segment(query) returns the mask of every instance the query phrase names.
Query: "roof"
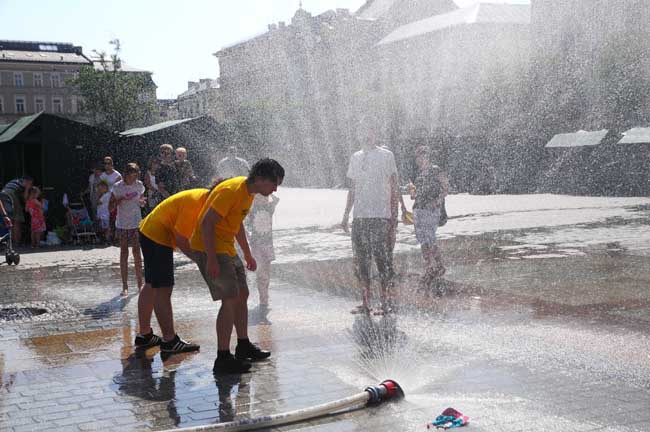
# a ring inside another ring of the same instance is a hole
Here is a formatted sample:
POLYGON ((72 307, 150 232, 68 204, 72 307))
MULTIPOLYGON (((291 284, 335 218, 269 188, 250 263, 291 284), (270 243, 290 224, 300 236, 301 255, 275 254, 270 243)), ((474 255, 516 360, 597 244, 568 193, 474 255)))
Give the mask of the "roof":
POLYGON ((41 112, 35 114, 23 117, 20 118, 12 123, 5 129, 0 133, 0 143, 7 142, 15 138, 19 134, 40 116, 43 113, 41 112))
POLYGON ((11 124, 0 124, 0 135, 7 127, 11 124))
POLYGON ((120 132, 120 136, 129 137, 140 136, 155 132, 168 128, 200 118, 199 116, 194 118, 189 118, 176 120, 172 120, 159 123, 149 126, 141 128, 136 128, 120 132))
POLYGON ((82 54, 62 52, 9 50, 0 49, 0 62, 26 62, 49 63, 82 64, 87 65, 91 64, 90 60, 82 54))
POLYGON ((573 147, 594 146, 600 144, 609 132, 607 129, 596 131, 587 131, 581 130, 574 133, 565 133, 556 135, 546 144, 545 148, 568 148, 573 147))
POLYGON ((617 144, 650 144, 650 128, 636 127, 638 128, 633 128, 627 131, 623 132, 623 138, 617 144))
POLYGON ((527 4, 504 4, 478 3, 473 5, 447 13, 433 16, 401 26, 396 29, 381 40, 378 45, 387 44, 463 25, 482 24, 530 24, 531 18, 531 7, 527 4))
POLYGON ((214 79, 209 79, 205 80, 200 81, 190 88, 177 96, 177 99, 181 99, 189 97, 194 95, 200 92, 205 91, 211 89, 218 89, 220 86, 218 80, 214 79))
POLYGON ((367 0, 365 4, 361 6, 355 15, 359 18, 364 19, 391 21, 400 24, 404 24, 436 15, 452 11, 458 7, 454 0, 367 0))
MULTIPOLYGON (((152 74, 152 72, 147 70, 131 67, 122 61, 119 69, 123 72, 142 73, 152 74)), ((91 57, 92 63, 96 71, 105 71, 99 57, 91 57)), ((113 71, 113 62, 109 59, 105 59, 106 67, 106 71, 113 71)))

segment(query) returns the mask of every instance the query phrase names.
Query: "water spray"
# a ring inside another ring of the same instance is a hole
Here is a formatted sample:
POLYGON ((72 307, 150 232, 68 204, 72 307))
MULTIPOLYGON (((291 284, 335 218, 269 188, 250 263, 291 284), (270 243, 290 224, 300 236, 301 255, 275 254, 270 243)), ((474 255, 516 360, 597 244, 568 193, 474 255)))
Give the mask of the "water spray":
POLYGON ((386 380, 375 386, 368 386, 363 392, 338 400, 314 406, 277 414, 244 419, 223 423, 177 429, 173 429, 174 432, 196 432, 219 431, 246 431, 298 422, 335 413, 347 409, 365 404, 365 406, 376 406, 386 401, 403 399, 405 393, 396 381, 386 380))

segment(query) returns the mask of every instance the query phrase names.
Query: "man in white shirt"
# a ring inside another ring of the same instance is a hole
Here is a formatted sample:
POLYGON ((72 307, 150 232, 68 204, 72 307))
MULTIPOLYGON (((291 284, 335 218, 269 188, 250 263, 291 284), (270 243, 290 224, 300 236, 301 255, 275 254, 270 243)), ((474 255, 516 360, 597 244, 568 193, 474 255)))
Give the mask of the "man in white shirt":
POLYGON ((227 157, 218 162, 217 169, 217 175, 223 179, 225 179, 242 176, 248 176, 250 170, 250 166, 244 159, 237 157, 237 151, 236 147, 232 146, 228 148, 227 157))
POLYGON ((393 153, 376 145, 376 133, 369 125, 365 125, 366 137, 361 150, 353 154, 350 161, 347 176, 351 181, 342 222, 343 229, 347 232, 350 211, 354 208, 352 227, 352 244, 354 256, 355 274, 361 286, 362 292, 362 303, 352 313, 370 313, 370 270, 372 257, 374 257, 379 273, 381 285, 381 307, 376 311, 377 315, 390 313, 394 308, 390 291, 392 287, 394 273, 391 240, 392 232, 395 228, 397 219, 397 203, 399 199, 399 191, 397 181, 397 169, 393 153))

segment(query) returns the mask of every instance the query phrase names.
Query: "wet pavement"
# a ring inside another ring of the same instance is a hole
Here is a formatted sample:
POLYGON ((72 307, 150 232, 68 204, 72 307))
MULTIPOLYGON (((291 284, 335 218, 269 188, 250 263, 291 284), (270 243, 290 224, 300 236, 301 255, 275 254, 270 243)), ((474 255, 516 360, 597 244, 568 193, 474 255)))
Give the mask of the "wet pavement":
POLYGON ((157 349, 137 354, 131 346, 136 329, 136 296, 121 300, 116 248, 25 253, 20 267, 0 266, 0 309, 24 307, 48 309, 49 313, 30 319, 0 322, 0 430, 18 431, 31 430, 164 430, 282 412, 346 397, 388 378, 398 381, 407 393, 404 401, 274 429, 304 431, 419 431, 449 405, 470 416, 470 429, 481 431, 650 431, 650 277, 643 238, 648 221, 648 210, 628 201, 609 203, 586 216, 566 217, 591 210, 561 202, 550 209, 498 205, 503 220, 515 221, 527 213, 527 223, 476 232, 471 226, 491 226, 495 213, 486 197, 476 197, 489 212, 469 212, 450 221, 441 234, 449 268, 442 298, 415 291, 420 264, 410 226, 400 228, 397 263, 401 311, 387 318, 352 316, 349 311, 356 302, 349 255, 349 236, 326 225, 279 230, 276 236, 277 255, 271 292, 272 309, 266 320, 257 313, 254 277, 249 278, 251 289, 251 338, 274 352, 271 360, 256 365, 252 374, 216 377, 210 372, 216 353, 214 322, 216 307, 191 262, 180 257, 174 295, 176 320, 180 336, 202 344, 200 353, 174 356, 163 362, 157 349), (538 224, 552 212, 568 223, 538 224))

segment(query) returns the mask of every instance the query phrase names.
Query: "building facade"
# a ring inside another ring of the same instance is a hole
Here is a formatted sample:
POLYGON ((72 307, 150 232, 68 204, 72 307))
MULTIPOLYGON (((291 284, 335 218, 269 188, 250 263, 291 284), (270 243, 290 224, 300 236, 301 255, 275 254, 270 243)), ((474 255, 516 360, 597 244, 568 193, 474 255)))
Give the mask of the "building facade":
POLYGON ((177 105, 179 118, 189 118, 207 115, 222 123, 225 118, 218 79, 200 79, 198 82, 188 81, 188 90, 177 96, 177 105))
POLYGON ((9 123, 23 116, 43 111, 49 113, 67 116, 78 119, 83 117, 83 101, 75 93, 69 82, 77 76, 81 66, 92 66, 92 61, 83 54, 81 47, 66 43, 0 41, 0 123, 9 123))
MULTIPOLYGON (((83 98, 79 95, 71 81, 78 77, 81 67, 92 67, 99 71, 113 71, 110 62, 102 62, 99 58, 86 56, 81 47, 68 43, 19 41, 0 40, 0 123, 10 123, 26 115, 43 112, 64 116, 85 123, 92 124, 95 120, 85 111, 83 98)), ((148 83, 139 96, 139 100, 144 103, 156 103, 156 86, 151 78, 152 72, 130 67, 122 63, 120 70, 125 73, 144 74, 148 83)))
POLYGON ((525 97, 536 101, 533 118, 538 120, 535 128, 545 136, 582 129, 595 130, 604 128, 622 130, 637 126, 647 126, 650 122, 650 25, 650 10, 646 1, 640 0, 532 0, 532 30, 534 47, 532 58, 532 91, 525 97))
POLYGON ((343 9, 328 11, 315 17, 303 9, 299 9, 288 25, 283 22, 270 25, 267 32, 257 37, 223 49, 215 54, 219 59, 221 88, 226 118, 240 133, 240 145, 250 158, 271 154, 287 167, 287 183, 314 186, 335 186, 344 179, 349 151, 357 148, 354 124, 363 113, 358 102, 366 97, 369 75, 364 72, 370 65, 370 50, 375 42, 374 29, 378 22, 371 20, 359 19, 343 9))

